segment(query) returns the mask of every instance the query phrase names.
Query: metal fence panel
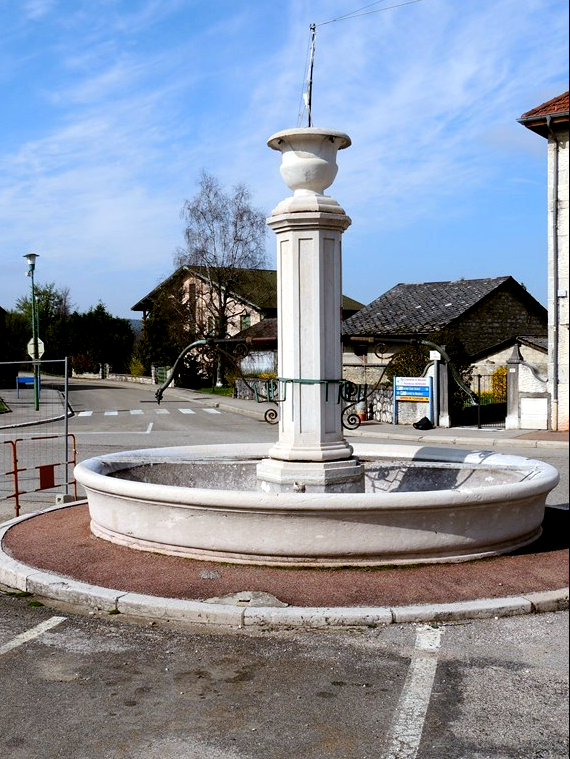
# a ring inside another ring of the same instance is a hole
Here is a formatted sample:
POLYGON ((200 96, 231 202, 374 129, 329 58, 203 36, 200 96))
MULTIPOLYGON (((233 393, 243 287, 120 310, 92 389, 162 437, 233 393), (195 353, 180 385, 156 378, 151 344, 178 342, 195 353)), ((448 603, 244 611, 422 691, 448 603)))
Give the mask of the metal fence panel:
POLYGON ((0 521, 56 503, 57 495, 67 500, 76 496, 73 474, 75 457, 75 436, 69 435, 68 424, 69 413, 67 371, 67 359, 30 362, 0 362, 0 521))

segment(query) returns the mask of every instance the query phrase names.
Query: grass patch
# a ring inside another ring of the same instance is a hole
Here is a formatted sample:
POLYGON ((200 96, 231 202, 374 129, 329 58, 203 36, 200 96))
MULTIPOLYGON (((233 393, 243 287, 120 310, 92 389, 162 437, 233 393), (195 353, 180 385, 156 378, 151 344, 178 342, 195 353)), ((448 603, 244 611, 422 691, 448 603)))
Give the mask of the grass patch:
POLYGON ((0 414, 5 413, 9 411, 9 409, 1 398, 0 399, 0 414))
POLYGON ((233 397, 233 388, 230 386, 223 386, 221 387, 214 387, 216 388, 207 387, 199 388, 198 391, 204 393, 213 394, 222 396, 227 397, 233 397))
POLYGON ((32 601, 28 601, 27 605, 30 607, 42 607, 45 605, 39 601, 35 600, 30 600, 32 601))
POLYGON ((29 597, 32 595, 30 592, 22 591, 7 591, 6 590, 5 595, 12 597, 19 598, 29 597))

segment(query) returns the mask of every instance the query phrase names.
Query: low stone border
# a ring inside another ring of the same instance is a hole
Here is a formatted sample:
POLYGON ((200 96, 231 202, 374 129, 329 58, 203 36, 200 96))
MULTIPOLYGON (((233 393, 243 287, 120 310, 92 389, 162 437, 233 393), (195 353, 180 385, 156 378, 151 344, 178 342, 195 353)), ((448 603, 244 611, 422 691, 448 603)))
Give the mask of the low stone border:
POLYGON ((13 525, 42 513, 78 505, 77 502, 47 508, 9 521, 0 526, 0 584, 50 600, 62 602, 86 609, 125 615, 129 618, 242 628, 305 628, 372 627, 393 624, 427 622, 447 622, 470 619, 483 619, 566 610, 569 606, 569 588, 496 599, 480 599, 466 602, 396 607, 283 607, 243 606, 164 598, 95 586, 30 567, 12 558, 1 549, 1 542, 5 534, 13 525))

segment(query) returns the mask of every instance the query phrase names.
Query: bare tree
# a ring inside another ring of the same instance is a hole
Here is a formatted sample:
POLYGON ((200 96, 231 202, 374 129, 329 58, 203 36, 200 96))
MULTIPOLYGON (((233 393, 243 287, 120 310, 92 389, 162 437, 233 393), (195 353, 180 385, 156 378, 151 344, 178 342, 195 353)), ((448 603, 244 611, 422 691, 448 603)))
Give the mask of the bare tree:
MULTIPOLYGON (((186 223, 185 234, 186 248, 178 251, 175 257, 175 264, 191 266, 205 283, 205 287, 194 287, 187 297, 195 299, 194 305, 190 304, 196 314, 195 335, 202 337, 207 335, 218 339, 227 337, 230 320, 239 319, 241 306, 236 294, 243 296, 245 288, 249 299, 255 301, 255 279, 251 270, 262 269, 266 264, 265 236, 266 232, 265 214, 251 205, 251 193, 245 185, 238 185, 226 193, 216 178, 203 171, 199 181, 199 191, 193 199, 184 203, 181 214, 186 223)), ((219 374, 223 371, 220 365, 219 374)))

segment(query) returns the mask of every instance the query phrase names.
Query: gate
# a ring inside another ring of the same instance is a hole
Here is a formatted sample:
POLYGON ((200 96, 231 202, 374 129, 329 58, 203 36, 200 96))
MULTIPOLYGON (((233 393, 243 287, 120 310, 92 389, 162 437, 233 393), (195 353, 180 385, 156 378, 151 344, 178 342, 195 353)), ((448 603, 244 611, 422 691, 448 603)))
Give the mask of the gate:
POLYGON ((479 428, 493 428, 500 429, 504 428, 507 412, 507 400, 506 371, 500 368, 491 375, 476 375, 473 379, 471 385, 479 400, 478 404, 466 404, 463 409, 454 415, 453 426, 475 426, 479 428))

